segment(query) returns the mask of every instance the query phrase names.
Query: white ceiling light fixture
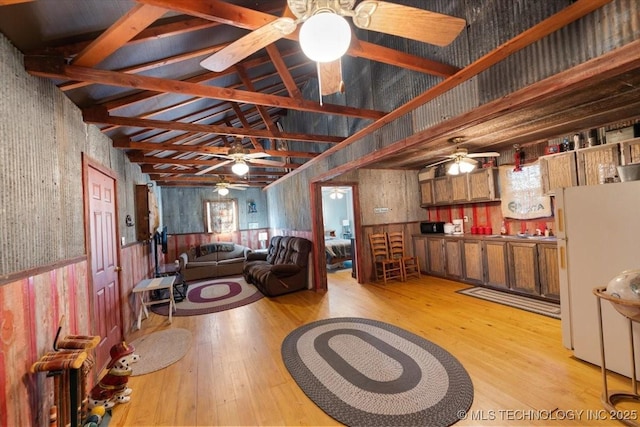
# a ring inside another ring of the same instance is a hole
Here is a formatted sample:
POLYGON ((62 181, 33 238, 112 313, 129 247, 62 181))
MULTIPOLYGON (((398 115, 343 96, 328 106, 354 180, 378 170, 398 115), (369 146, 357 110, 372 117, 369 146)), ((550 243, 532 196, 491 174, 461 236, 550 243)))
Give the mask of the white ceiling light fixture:
POLYGON ((461 173, 468 173, 474 170, 478 162, 470 158, 464 158, 456 158, 449 166, 447 170, 447 174, 452 175, 457 175, 461 173))
POLYGON ((225 187, 223 187, 218 189, 218 194, 222 196, 225 196, 229 194, 229 189, 225 187))
POLYGON ((301 48, 308 58, 319 63, 332 62, 342 57, 348 50, 351 40, 351 29, 347 21, 341 16, 329 10, 317 13, 304 22, 300 30, 299 40, 301 48))
POLYGON ((249 167, 244 160, 240 159, 234 163, 231 169, 232 169, 233 173, 239 176, 243 176, 244 175, 249 171, 249 167))

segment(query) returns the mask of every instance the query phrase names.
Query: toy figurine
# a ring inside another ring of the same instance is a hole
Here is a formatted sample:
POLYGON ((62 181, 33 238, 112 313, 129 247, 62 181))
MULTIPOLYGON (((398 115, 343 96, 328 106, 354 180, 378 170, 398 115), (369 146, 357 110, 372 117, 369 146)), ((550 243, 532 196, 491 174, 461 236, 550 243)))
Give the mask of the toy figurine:
POLYGON ((130 395, 133 391, 127 386, 129 377, 132 373, 132 369, 130 365, 140 359, 139 355, 134 353, 135 348, 124 341, 113 346, 110 350, 111 359, 107 367, 108 371, 99 381, 90 393, 89 405, 91 409, 97 406, 102 406, 107 410, 118 404, 130 402, 130 395))

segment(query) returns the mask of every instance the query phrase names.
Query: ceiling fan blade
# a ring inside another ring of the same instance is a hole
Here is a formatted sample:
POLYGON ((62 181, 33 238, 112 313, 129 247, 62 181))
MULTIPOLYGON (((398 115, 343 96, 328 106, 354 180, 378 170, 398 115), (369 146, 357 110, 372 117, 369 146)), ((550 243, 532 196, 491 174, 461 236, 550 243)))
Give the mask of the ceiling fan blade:
POLYGON ((249 162, 253 164, 258 164, 267 166, 282 167, 283 167, 283 163, 282 161, 278 161, 262 159, 245 159, 249 162))
POLYGON ((386 33, 422 42, 441 46, 445 46, 451 43, 465 27, 467 21, 463 19, 426 10, 398 4, 380 1, 374 1, 364 0, 355 9, 354 24, 360 28, 386 33))
POLYGON ((431 164, 426 165, 425 167, 431 167, 435 166, 448 162, 452 161, 452 159, 451 158, 447 158, 442 160, 441 160, 431 164))
POLYGON ((214 165, 210 166, 195 173, 195 175, 202 175, 221 167, 232 162, 232 160, 226 160, 221 162, 214 165))
POLYGON ((264 152, 253 152, 255 153, 250 153, 246 155, 245 156, 246 159, 255 159, 267 157, 271 157, 270 155, 264 152))
POLYGON ((341 60, 340 59, 331 62, 317 63, 319 85, 320 87, 320 94, 323 96, 329 95, 335 93, 344 93, 345 88, 342 76, 342 71, 341 60))
POLYGON ((291 33, 295 30, 297 24, 293 19, 286 17, 281 17, 262 26, 233 42, 217 52, 200 62, 202 67, 215 72, 221 72, 259 50, 287 35, 291 33))
POLYGON ((482 152, 478 153, 470 153, 465 156, 468 157, 473 158, 482 157, 499 157, 500 155, 500 153, 496 152, 482 152))
POLYGON ((247 189, 246 187, 249 187, 246 185, 242 185, 230 184, 228 187, 228 188, 237 190, 241 190, 243 191, 247 189))

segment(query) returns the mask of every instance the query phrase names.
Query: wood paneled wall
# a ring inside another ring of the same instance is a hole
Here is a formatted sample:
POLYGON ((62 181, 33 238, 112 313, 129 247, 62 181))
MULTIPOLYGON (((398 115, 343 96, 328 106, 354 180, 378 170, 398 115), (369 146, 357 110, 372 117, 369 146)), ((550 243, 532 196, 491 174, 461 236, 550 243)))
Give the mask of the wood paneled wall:
MULTIPOLYGON (((29 374, 30 366, 45 353, 51 351, 60 320, 64 315, 64 322, 60 336, 74 334, 91 335, 89 277, 88 264, 85 256, 56 264, 49 268, 41 267, 0 285, 0 425, 7 426, 47 425, 54 383, 42 373, 29 374)), ((147 244, 138 243, 121 248, 121 272, 120 277, 123 332, 126 339, 135 324, 136 302, 131 295, 131 289, 143 278, 151 277, 153 270, 147 244)), ((98 373, 93 371, 89 382, 94 382, 98 373)))

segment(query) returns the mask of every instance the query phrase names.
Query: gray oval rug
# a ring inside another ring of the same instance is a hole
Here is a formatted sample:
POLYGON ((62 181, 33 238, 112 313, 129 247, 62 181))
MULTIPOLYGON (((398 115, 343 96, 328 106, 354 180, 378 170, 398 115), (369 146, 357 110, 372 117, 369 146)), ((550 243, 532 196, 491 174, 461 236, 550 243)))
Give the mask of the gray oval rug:
POLYGON ((190 347, 192 335, 190 331, 180 328, 172 328, 142 336, 130 343, 134 348, 134 353, 140 355, 140 360, 132 364, 132 376, 142 375, 162 369, 180 360, 187 352, 190 347))
POLYGON ((418 426, 449 426, 463 417, 473 402, 473 385, 467 372, 457 359, 437 345, 403 329, 383 322, 360 318, 335 318, 317 321, 303 326, 290 333, 283 342, 281 350, 284 363, 294 379, 309 398, 334 419, 349 426, 418 426))

